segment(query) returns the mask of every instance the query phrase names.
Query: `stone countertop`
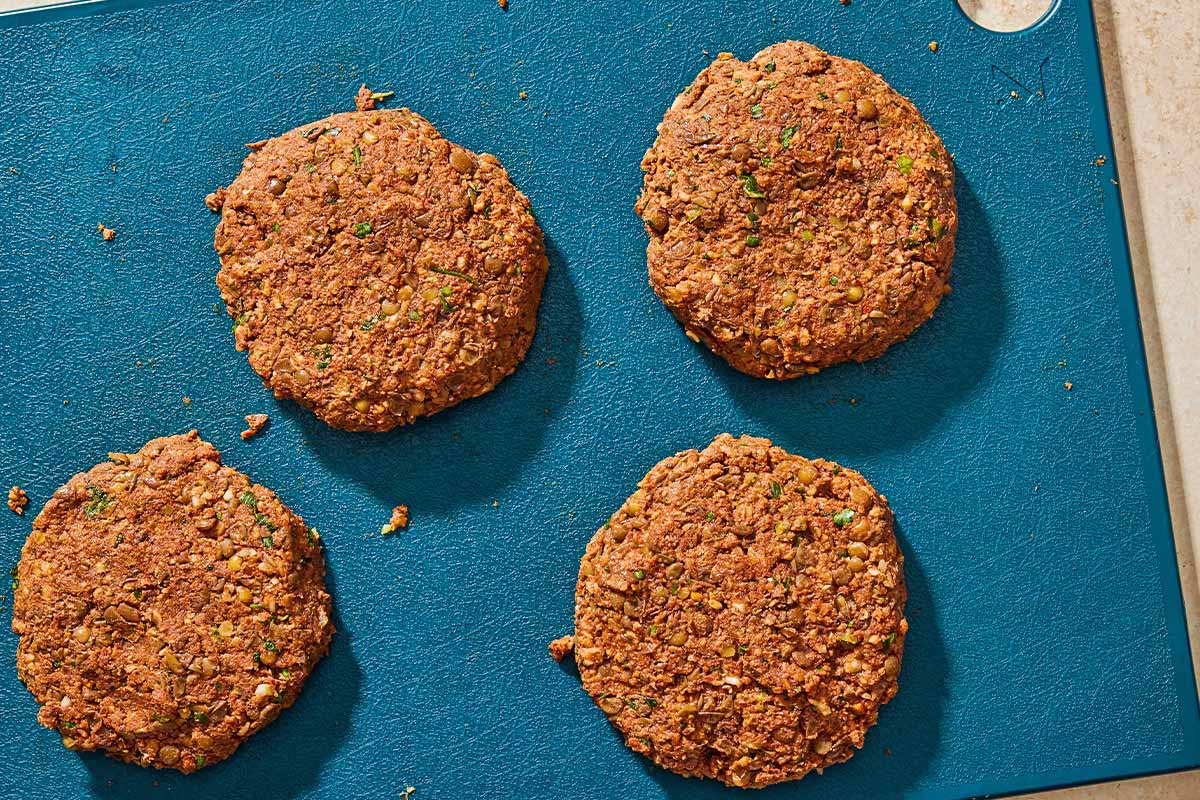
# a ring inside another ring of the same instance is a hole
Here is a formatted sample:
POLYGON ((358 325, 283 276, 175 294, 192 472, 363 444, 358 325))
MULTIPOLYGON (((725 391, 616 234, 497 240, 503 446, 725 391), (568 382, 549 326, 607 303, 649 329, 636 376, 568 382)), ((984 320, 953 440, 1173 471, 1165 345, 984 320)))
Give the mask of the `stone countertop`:
MULTIPOLYGON (((1200 672, 1200 588, 1193 551, 1200 551, 1200 467, 1200 316, 1200 286, 1194 281, 1200 266, 1200 181, 1192 168, 1200 162, 1200 141, 1192 124, 1200 103, 1200 18, 1193 0, 1092 0, 1097 19, 1119 173, 1168 489, 1195 664, 1200 672)), ((1027 795, 1038 800, 1194 800, 1200 797, 1200 771, 1027 795)), ((960 4, 978 21, 1001 31, 1023 28, 1042 13, 1054 0, 960 0, 960 4)), ((50 4, 45 0, 0 0, 0 11, 50 4)))

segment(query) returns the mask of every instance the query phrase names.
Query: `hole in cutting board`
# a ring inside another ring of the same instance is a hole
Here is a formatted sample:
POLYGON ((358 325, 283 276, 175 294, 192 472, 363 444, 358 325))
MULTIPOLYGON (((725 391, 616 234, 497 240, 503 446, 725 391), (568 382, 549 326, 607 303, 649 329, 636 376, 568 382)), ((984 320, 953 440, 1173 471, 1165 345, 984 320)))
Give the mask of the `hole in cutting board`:
POLYGON ((1000 32, 1010 32, 1024 30, 1038 22, 1047 12, 1055 0, 956 0, 963 12, 975 23, 990 30, 1000 32))

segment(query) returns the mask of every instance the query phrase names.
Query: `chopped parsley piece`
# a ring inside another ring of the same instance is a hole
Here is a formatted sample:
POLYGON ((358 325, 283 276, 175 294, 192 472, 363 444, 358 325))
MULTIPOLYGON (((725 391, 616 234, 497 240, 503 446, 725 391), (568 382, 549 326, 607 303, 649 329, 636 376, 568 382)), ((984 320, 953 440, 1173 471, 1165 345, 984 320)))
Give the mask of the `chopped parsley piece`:
POLYGON ((375 324, 383 319, 383 314, 377 314, 367 319, 367 320, 360 324, 359 329, 363 331, 369 331, 373 328, 375 324))
POLYGON ((359 238, 362 239, 373 232, 373 225, 369 222, 360 222, 353 225, 354 235, 359 238))
POLYGON ((362 160, 362 153, 360 147, 355 146, 352 151, 352 155, 354 162, 356 166, 361 166, 362 160))
MULTIPOLYGON (((256 523, 267 529, 269 531, 274 532, 278 527, 264 514, 260 512, 255 512, 255 519, 256 523)), ((266 545, 270 547, 274 545, 266 545)))
POLYGON ((273 537, 268 535, 269 536, 262 537, 261 541, 264 546, 270 548, 274 547, 275 543, 273 537))
POLYGON ((793 138, 800 128, 796 126, 794 127, 786 127, 781 130, 780 137, 780 142, 782 149, 789 149, 793 138))
POLYGON ((202 724, 208 722, 209 718, 207 713, 200 711, 193 711, 191 717, 193 722, 202 724))
POLYGON ((248 319, 248 312, 243 312, 243 313, 234 318, 232 325, 233 330, 236 330, 241 325, 246 323, 248 319))
POLYGON ((315 165, 311 162, 305 162, 304 167, 307 172, 311 173, 315 172, 315 165))
POLYGON ((855 511, 849 508, 845 508, 840 511, 833 514, 832 518, 834 525, 840 528, 844 527, 854 520, 855 516, 855 511))
POLYGON ((749 197, 757 199, 766 198, 765 194, 759 190, 756 180, 752 174, 748 173, 744 173, 738 177, 742 181, 745 194, 749 197))
POLYGON ((768 63, 763 67, 764 71, 769 72, 774 72, 776 68, 776 65, 774 61, 768 63))
POLYGON ((639 580, 645 579, 645 572, 639 569, 634 571, 634 576, 639 580))
POLYGON ((897 165, 901 174, 906 176, 911 173, 914 163, 913 158, 907 155, 900 155, 897 160, 897 165))
POLYGON ((839 280, 837 276, 832 276, 829 280, 829 284, 832 286, 836 286, 838 284, 839 280))
POLYGON ((782 485, 777 481, 771 481, 769 486, 770 496, 775 499, 778 499, 782 494, 782 485))
POLYGON ((421 313, 415 310, 411 310, 407 313, 410 320, 417 320, 421 318, 421 313))
POLYGON ((824 92, 819 92, 818 95, 818 99, 824 101, 828 99, 828 95, 824 92))
POLYGON ((331 345, 326 345, 321 350, 317 351, 319 359, 316 364, 316 367, 321 370, 328 368, 331 362, 331 345))
POLYGON ((272 225, 272 232, 277 232, 280 230, 280 226, 278 222, 277 222, 272 225))
POLYGON ((751 225, 752 229, 757 230, 760 226, 760 218, 758 214, 754 212, 747 213, 747 220, 751 225))
POLYGON ((763 110, 761 104, 756 104, 751 107, 751 116, 756 119, 762 118, 763 114, 763 110))
POLYGON ((839 150, 843 149, 843 141, 841 133, 838 133, 835 138, 835 149, 839 150))
POLYGON ((476 285, 480 282, 472 277, 459 271, 445 268, 430 266, 430 271, 444 275, 456 277, 466 280, 470 284, 476 285))
POLYGON ((89 517, 94 517, 106 510, 112 503, 111 499, 105 491, 95 486, 88 486, 87 490, 89 502, 84 505, 84 514, 89 517))
POLYGON ((283 669, 280 674, 280 678, 285 680, 290 679, 292 674, 289 669, 283 669))
POLYGON ((885 637, 882 641, 882 648, 884 652, 888 652, 893 644, 896 638, 896 634, 894 632, 885 637))
POLYGON ((276 643, 272 640, 264 640, 264 649, 269 652, 277 652, 277 647, 276 643))
POLYGON ((195 758, 197 768, 203 767, 206 760, 204 754, 198 754, 195 758))
POLYGON ((256 496, 252 491, 246 490, 239 495, 239 500, 242 504, 247 506, 254 510, 257 510, 258 504, 258 500, 256 496))
POLYGON ((70 729, 74 729, 77 725, 77 723, 69 721, 64 721, 62 724, 63 728, 70 729))
POLYGON ((715 513, 710 511, 706 513, 705 517, 706 521, 711 521, 715 519, 715 513))
POLYGON ((647 697, 645 698, 645 702, 648 707, 652 709, 658 706, 658 702, 656 699, 647 697))
POLYGON ((746 238, 745 244, 749 247, 757 247, 761 245, 761 238, 756 235, 751 235, 746 238))
POLYGON ((171 718, 168 716, 160 714, 155 714, 152 719, 156 722, 164 724, 171 722, 171 718))
POLYGON ((315 544, 318 536, 316 528, 309 528, 307 533, 308 543, 310 546, 315 544))

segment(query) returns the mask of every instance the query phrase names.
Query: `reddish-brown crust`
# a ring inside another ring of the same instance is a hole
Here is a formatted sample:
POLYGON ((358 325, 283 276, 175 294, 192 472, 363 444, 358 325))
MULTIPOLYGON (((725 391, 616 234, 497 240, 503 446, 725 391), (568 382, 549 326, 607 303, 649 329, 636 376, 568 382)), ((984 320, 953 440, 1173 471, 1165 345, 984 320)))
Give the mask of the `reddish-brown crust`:
POLYGON ((406 109, 339 113, 266 141, 246 158, 242 172, 223 194, 210 195, 209 205, 223 204, 214 242, 222 263, 217 281, 235 326, 236 346, 249 352, 250 364, 278 396, 296 399, 332 426, 349 430, 388 430, 490 390, 518 366, 530 344, 547 264, 541 234, 526 200, 493 155, 476 155, 444 139, 428 121, 406 109))
POLYGON ((582 560, 576 592, 574 651, 584 687, 633 749, 680 775, 714 777, 732 786, 755 787, 796 778, 852 757, 881 707, 895 695, 907 628, 902 563, 887 502, 859 474, 829 462, 792 456, 764 439, 720 435, 704 451, 689 450, 656 464, 626 503, 592 539, 582 560))
POLYGON ((803 42, 782 42, 765 49, 745 63, 723 53, 678 97, 660 125, 658 138, 643 160, 644 187, 636 207, 651 236, 647 252, 651 285, 694 340, 701 341, 739 370, 755 376, 786 380, 847 360, 865 361, 906 337, 928 319, 947 290, 957 225, 952 159, 913 105, 863 64, 832 56, 803 42))
POLYGON ((270 491, 221 463, 217 451, 194 432, 150 441, 136 454, 117 454, 59 488, 36 519, 17 568, 12 628, 19 636, 17 672, 40 704, 39 722, 61 733, 65 745, 76 750, 103 750, 122 761, 189 772, 227 757, 245 740, 293 703, 312 668, 328 649, 332 633, 330 598, 324 587, 324 562, 318 537, 270 491))

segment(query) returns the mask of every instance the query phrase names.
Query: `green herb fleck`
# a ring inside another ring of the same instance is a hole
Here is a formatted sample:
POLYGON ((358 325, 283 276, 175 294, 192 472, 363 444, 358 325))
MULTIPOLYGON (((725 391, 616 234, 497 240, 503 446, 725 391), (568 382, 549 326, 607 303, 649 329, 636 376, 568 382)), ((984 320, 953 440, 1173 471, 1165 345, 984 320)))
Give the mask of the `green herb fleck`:
POLYGON ((258 504, 258 500, 256 496, 252 491, 246 490, 239 495, 239 500, 242 504, 247 506, 254 510, 257 510, 258 504))
POLYGON ((307 535, 308 542, 309 546, 314 545, 318 537, 318 534, 316 528, 308 528, 307 535))
POLYGON ((746 238, 745 244, 749 247, 757 247, 761 245, 761 237, 755 235, 751 235, 746 238))
POLYGON ((901 174, 906 176, 911 173, 914 163, 913 158, 907 155, 900 155, 897 160, 897 165, 901 174))
POLYGON ((77 723, 69 721, 64 721, 61 726, 66 729, 74 729, 77 725, 77 723))
POLYGON ((794 136, 799 130, 798 126, 793 127, 787 127, 783 128, 780 134, 780 144, 783 149, 789 149, 794 136))
POLYGON ((711 511, 710 511, 706 513, 705 517, 706 521, 711 521, 715 519, 715 513, 711 511))
POLYGON ((325 345, 322 349, 318 351, 318 355, 319 359, 316 364, 316 367, 321 370, 328 368, 331 362, 331 345, 325 345))
POLYGON ((811 242, 815 240, 815 235, 813 231, 809 230, 803 230, 800 235, 803 240, 811 242))
POLYGON ((204 754, 198 754, 195 758, 197 768, 203 767, 206 761, 204 754))
POLYGON ((645 698, 645 702, 648 707, 652 709, 658 706, 658 701, 654 698, 650 698, 645 698))
POLYGON ((362 153, 360 147, 355 146, 352 151, 352 155, 354 162, 356 166, 361 166, 362 160, 362 153))
POLYGON ((839 280, 837 276, 831 276, 829 280, 829 284, 832 286, 836 286, 838 284, 839 280))
POLYGON ((750 224, 752 229, 758 230, 760 226, 760 218, 758 214, 754 212, 749 212, 747 215, 747 219, 750 224))
POLYGON ((843 141, 841 133, 838 133, 835 138, 835 149, 839 150, 843 149, 843 141))
POLYGON ((853 509, 845 508, 840 511, 833 514, 832 518, 834 525, 840 528, 844 527, 854 520, 855 516, 855 512, 853 509))
POLYGON ((835 475, 839 474, 842 470, 842 468, 838 465, 834 465, 831 470, 835 475))
POLYGON ((756 104, 751 107, 751 116, 756 119, 762 118, 763 114, 763 110, 761 104, 756 104))
POLYGON ((430 266, 430 271, 444 275, 461 278, 471 284, 476 285, 480 282, 472 277, 459 271, 445 268, 430 266))
POLYGON ((315 165, 311 162, 305 162, 304 169, 311 174, 315 172, 315 165))
POLYGON ((153 720, 158 723, 165 724, 171 722, 171 718, 165 715, 159 714, 153 715, 153 720))
POLYGON ((274 540, 272 536, 266 536, 261 538, 262 544, 266 547, 271 548, 275 546, 274 540))
POLYGON ((770 494, 773 499, 778 499, 782 494, 782 485, 777 481, 771 481, 769 486, 770 494))
POLYGON ((891 646, 894 644, 896 637, 895 631, 886 637, 882 641, 882 649, 886 652, 890 651, 891 646))
POLYGON ((201 724, 209 722, 209 718, 207 713, 200 711, 193 711, 191 716, 193 722, 201 724))
POLYGON ((759 190, 755 177, 749 173, 744 173, 738 177, 742 181, 745 194, 749 197, 757 199, 766 198, 765 194, 759 190))
POLYGON ((371 92, 371 99, 378 102, 386 100, 395 95, 394 91, 387 91, 383 92, 371 92))
POLYGON ((273 224, 272 228, 272 232, 279 232, 280 228, 280 226, 278 222, 277 222, 273 224))
POLYGON ((88 486, 87 490, 89 502, 84 505, 84 514, 89 517, 94 517, 106 510, 112 503, 111 499, 105 491, 95 486, 88 486))
POLYGON ((373 232, 373 225, 369 222, 361 222, 355 224, 353 227, 355 236, 362 239, 373 232))
POLYGON ((277 525, 270 520, 266 515, 256 511, 255 516, 255 522, 273 533, 277 529, 277 525))
POLYGON ((360 324, 359 329, 363 331, 368 331, 372 329, 377 322, 381 321, 384 317, 381 313, 377 313, 360 324))
POLYGON ((828 99, 828 95, 824 92, 819 92, 818 95, 818 99, 824 101, 828 99))
POLYGON ((407 313, 410 320, 417 320, 421 318, 421 313, 415 310, 411 310, 407 313))
POLYGON ((639 580, 645 579, 645 572, 639 569, 634 571, 634 576, 639 580))
POLYGON ((276 643, 272 640, 264 640, 264 649, 269 652, 277 652, 277 647, 276 643))
POLYGON ((773 158, 769 157, 763 157, 760 162, 763 168, 769 167, 772 162, 773 158))
POLYGON ((232 328, 235 331, 241 325, 246 323, 248 319, 248 312, 244 312, 233 319, 232 328))
POLYGON ((280 674, 281 679, 285 680, 290 679, 292 674, 289 669, 283 669, 280 674))
POLYGON ((769 73, 775 71, 776 65, 774 61, 768 63, 763 67, 764 71, 769 73))

